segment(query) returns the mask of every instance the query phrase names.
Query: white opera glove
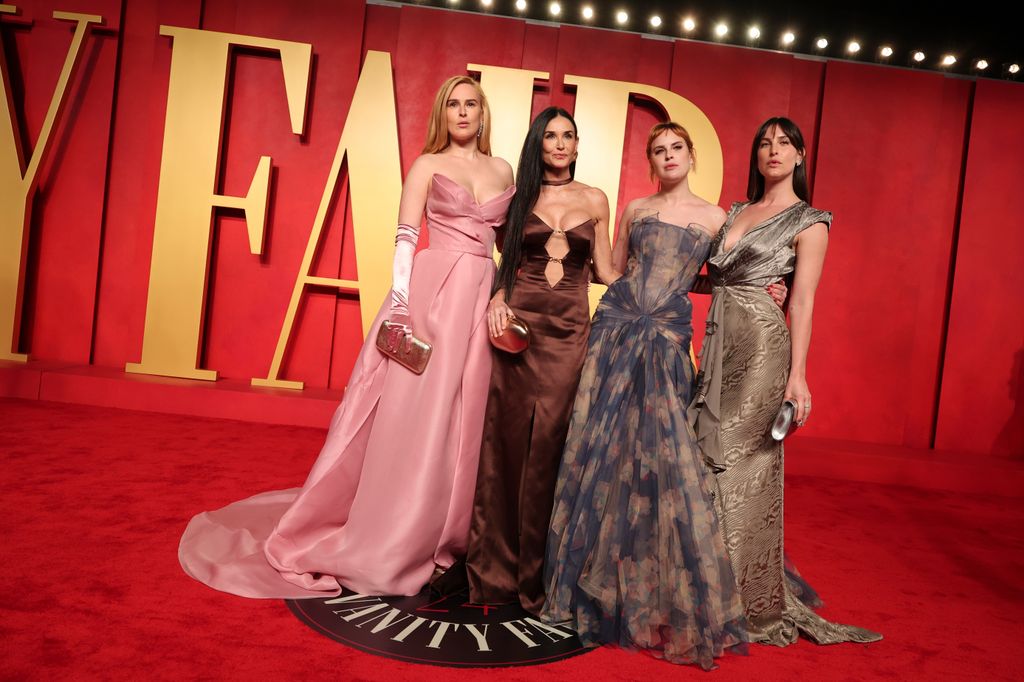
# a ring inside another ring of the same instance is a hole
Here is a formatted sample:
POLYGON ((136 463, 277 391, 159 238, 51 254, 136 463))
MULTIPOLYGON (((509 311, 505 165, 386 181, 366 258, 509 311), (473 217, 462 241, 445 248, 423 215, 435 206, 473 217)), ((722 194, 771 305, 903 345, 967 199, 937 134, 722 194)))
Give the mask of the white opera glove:
POLYGON ((415 251, 418 240, 419 227, 406 224, 399 224, 397 228, 395 251, 393 261, 393 278, 389 319, 392 323, 405 325, 407 329, 411 329, 411 321, 408 304, 409 289, 415 251))

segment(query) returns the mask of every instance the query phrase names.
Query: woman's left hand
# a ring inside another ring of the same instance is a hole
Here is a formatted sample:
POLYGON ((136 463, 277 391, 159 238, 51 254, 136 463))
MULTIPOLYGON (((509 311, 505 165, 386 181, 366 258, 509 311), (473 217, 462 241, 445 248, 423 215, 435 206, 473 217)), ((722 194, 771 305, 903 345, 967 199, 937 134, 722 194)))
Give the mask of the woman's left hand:
POLYGON ((785 399, 791 400, 795 402, 797 406, 795 415, 795 419, 797 426, 803 426, 809 416, 811 409, 811 397, 807 383, 805 379, 801 377, 790 376, 785 393, 785 399))

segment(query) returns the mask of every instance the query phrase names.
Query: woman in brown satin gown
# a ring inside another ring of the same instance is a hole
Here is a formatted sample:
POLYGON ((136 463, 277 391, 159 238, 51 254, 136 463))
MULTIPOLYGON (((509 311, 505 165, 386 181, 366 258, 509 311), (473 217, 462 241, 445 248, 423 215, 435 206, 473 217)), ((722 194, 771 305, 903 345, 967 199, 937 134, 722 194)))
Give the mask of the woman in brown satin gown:
POLYGON ((528 611, 538 613, 544 599, 542 568, 555 484, 587 345, 590 323, 588 287, 593 275, 607 285, 620 276, 612 267, 608 231, 609 205, 603 191, 574 181, 577 135, 575 123, 568 112, 551 106, 536 117, 524 143, 517 175, 517 191, 508 212, 504 233, 498 236, 502 257, 488 314, 491 335, 501 334, 512 314, 526 322, 531 331, 530 347, 518 355, 495 349, 467 558, 467 573, 472 603, 496 604, 518 601, 528 611))
POLYGON ((807 204, 806 150, 800 130, 787 118, 771 118, 755 134, 751 154, 747 203, 734 204, 712 247, 707 270, 713 296, 702 350, 697 392, 690 414, 706 461, 717 472, 716 506, 732 563, 741 590, 752 641, 782 646, 795 642, 800 633, 820 644, 877 641, 882 635, 860 628, 825 621, 809 608, 817 599, 795 575, 787 575, 783 547, 783 447, 768 432, 784 399, 796 402, 796 422, 803 425, 812 408, 805 371, 815 290, 822 271, 832 214, 807 204), (782 278, 790 281, 789 327, 784 314, 763 291, 764 285, 782 278))

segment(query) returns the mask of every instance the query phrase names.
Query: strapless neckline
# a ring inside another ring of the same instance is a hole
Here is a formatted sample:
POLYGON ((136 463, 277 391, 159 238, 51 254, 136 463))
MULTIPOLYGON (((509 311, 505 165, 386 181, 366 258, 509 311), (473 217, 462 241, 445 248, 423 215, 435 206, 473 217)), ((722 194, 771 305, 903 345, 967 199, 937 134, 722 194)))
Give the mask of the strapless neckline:
POLYGON ((497 195, 483 202, 478 202, 473 194, 464 186, 441 173, 434 172, 432 176, 432 181, 436 184, 439 177, 462 191, 468 197, 470 202, 476 206, 481 207, 485 206, 504 197, 515 190, 515 184, 511 185, 507 188, 497 195))
POLYGON ((706 229, 696 223, 691 223, 684 226, 664 221, 659 218, 655 215, 635 219, 633 223, 646 224, 656 223, 674 229, 687 230, 695 232, 709 240, 713 239, 706 229))
POLYGON ((597 221, 592 217, 587 219, 575 226, 565 229, 560 230, 551 226, 551 225, 535 212, 531 211, 530 214, 542 224, 553 232, 558 233, 558 232, 567 233, 582 227, 586 224, 597 221))

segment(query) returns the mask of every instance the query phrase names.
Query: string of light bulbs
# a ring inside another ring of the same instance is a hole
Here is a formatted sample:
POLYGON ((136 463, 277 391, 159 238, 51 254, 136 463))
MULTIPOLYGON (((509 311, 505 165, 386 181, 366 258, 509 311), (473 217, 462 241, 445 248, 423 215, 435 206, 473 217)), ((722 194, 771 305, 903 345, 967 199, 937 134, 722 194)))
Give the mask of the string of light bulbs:
MULTIPOLYGON (((796 51, 800 49, 799 37, 795 30, 787 29, 779 33, 775 39, 755 23, 735 30, 727 21, 708 22, 705 35, 712 41, 796 51)), ((656 13, 650 14, 646 19, 634 17, 626 7, 610 9, 612 22, 616 28, 659 34, 671 34, 699 40, 702 33, 702 23, 693 15, 684 16, 673 22, 656 13)), ((598 8, 586 2, 573 6, 563 0, 509 0, 503 5, 510 5, 514 14, 525 15, 533 8, 542 11, 553 21, 576 22, 583 25, 594 24, 600 20, 598 8)), ((472 9, 475 4, 483 12, 494 11, 499 0, 438 0, 435 4, 464 9, 472 9)), ((841 53, 847 58, 867 58, 869 53, 860 39, 854 38, 846 41, 841 53)), ((805 53, 823 55, 832 43, 827 36, 816 35, 809 38, 811 47, 805 53)), ((897 54, 896 47, 883 43, 874 53, 875 60, 881 63, 891 63, 897 54)), ((939 70, 948 70, 959 63, 959 57, 952 53, 942 53, 933 64, 939 70)), ((906 52, 911 66, 924 66, 929 57, 923 50, 913 49, 906 52)), ((977 58, 972 61, 971 70, 979 74, 985 74, 991 66, 985 58, 977 58)), ((1003 64, 1003 76, 1014 78, 1020 73, 1020 63, 1003 64)))

